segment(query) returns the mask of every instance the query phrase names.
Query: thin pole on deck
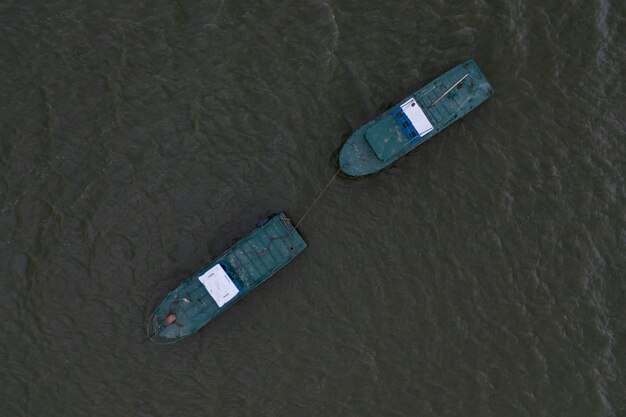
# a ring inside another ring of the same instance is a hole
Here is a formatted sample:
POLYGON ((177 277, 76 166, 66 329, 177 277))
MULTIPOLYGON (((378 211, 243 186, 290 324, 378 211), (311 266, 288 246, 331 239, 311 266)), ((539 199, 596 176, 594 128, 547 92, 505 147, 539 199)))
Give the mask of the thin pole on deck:
POLYGON ((438 99, 434 101, 431 105, 432 106, 436 105, 437 103, 451 91, 460 83, 467 77, 469 76, 469 74, 465 74, 461 79, 457 81, 454 85, 444 92, 438 99))

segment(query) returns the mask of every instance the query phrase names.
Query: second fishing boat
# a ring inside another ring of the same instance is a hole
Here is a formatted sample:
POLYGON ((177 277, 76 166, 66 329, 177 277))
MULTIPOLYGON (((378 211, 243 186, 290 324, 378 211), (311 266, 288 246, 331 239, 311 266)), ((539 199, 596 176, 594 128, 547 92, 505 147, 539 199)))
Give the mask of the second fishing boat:
POLYGON ((148 320, 147 329, 148 339, 159 344, 167 344, 175 342, 197 331, 263 282, 284 266, 305 249, 307 245, 285 214, 281 213, 272 217, 226 251, 183 282, 175 289, 171 291, 154 311, 148 320))
POLYGON ((492 95, 493 89, 477 65, 473 60, 469 60, 446 72, 399 103, 358 129, 349 137, 339 153, 339 164, 342 171, 351 176, 358 176, 370 174, 379 171, 426 141, 475 108, 492 95))

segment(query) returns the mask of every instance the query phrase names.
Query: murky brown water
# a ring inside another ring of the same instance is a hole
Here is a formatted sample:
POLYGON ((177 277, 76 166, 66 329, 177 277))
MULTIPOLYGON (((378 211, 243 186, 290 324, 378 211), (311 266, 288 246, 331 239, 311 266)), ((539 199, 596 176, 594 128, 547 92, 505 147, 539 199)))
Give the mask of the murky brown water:
POLYGON ((0 312, 2 316, 0 415, 13 416, 599 416, 626 416, 626 279, 624 75, 624 4, 614 1, 469 1, 465 2, 277 1, 66 2, 54 0, 0 4, 0 312), (170 289, 249 230, 265 213, 286 210, 297 221, 337 168, 336 153, 351 130, 463 59, 473 56, 495 88, 495 95, 476 111, 380 174, 361 180, 338 178, 300 226, 310 248, 254 293, 192 337, 166 348, 144 342, 144 324, 151 310, 170 289))

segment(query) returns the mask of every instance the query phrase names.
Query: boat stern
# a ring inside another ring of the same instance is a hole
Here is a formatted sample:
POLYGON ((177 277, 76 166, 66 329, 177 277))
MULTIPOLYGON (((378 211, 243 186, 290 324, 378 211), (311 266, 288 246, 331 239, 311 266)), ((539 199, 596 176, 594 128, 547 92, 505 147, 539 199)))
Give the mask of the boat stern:
POLYGON ((350 176, 361 176, 374 173, 385 167, 387 164, 379 159, 372 148, 368 143, 365 137, 365 128, 368 124, 355 131, 347 140, 339 152, 339 167, 344 173, 350 176))

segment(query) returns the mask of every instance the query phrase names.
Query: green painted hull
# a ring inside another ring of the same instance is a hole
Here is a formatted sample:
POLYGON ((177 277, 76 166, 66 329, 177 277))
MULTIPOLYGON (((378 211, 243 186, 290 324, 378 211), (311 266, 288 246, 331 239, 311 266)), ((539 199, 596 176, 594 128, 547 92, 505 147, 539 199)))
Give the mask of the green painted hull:
POLYGON ((169 293, 151 315, 147 325, 148 336, 152 341, 162 344, 173 343, 197 331, 263 282, 284 266, 305 249, 307 245, 284 213, 280 213, 236 243, 229 249, 180 284, 176 289, 169 293), (200 277, 206 276, 208 270, 212 270, 216 265, 220 265, 232 281, 238 291, 237 295, 220 306, 209 292, 207 287, 200 281, 200 277), (167 325, 166 318, 173 313, 177 320, 167 325))
POLYGON ((394 119, 394 111, 398 111, 398 106, 393 107, 358 129, 349 137, 339 153, 340 168, 348 175, 357 176, 372 174, 386 167, 401 157, 425 142, 479 105, 492 95, 493 89, 481 71, 473 60, 468 60, 443 74, 400 102, 404 103, 411 99, 416 101, 432 126, 432 131, 421 137, 410 138, 399 122, 394 119))

